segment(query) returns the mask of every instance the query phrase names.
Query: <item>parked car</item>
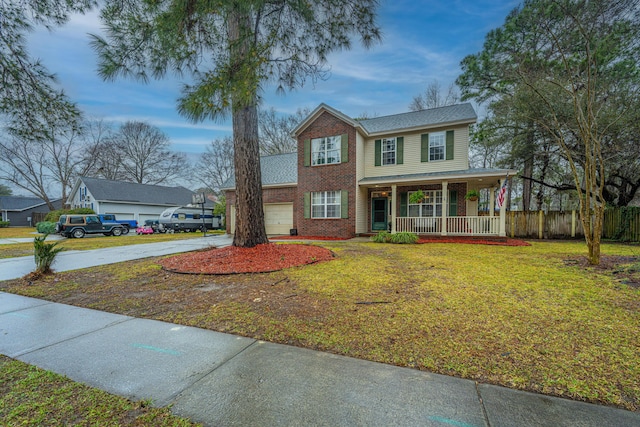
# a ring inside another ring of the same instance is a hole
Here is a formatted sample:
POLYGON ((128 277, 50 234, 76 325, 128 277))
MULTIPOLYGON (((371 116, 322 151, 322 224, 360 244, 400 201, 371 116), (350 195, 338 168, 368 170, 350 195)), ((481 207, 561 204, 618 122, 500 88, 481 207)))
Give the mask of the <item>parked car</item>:
POLYGON ((130 229, 136 229, 138 226, 138 222, 135 220, 123 220, 117 219, 115 214, 98 214, 99 218, 103 224, 109 224, 114 223, 119 224, 125 227, 125 230, 123 234, 127 234, 130 229))
POLYGON ((103 224, 98 216, 93 214, 77 215, 61 215, 56 225, 56 232, 66 237, 82 238, 87 234, 103 234, 109 236, 119 236, 125 233, 125 228, 122 224, 113 223, 103 224))

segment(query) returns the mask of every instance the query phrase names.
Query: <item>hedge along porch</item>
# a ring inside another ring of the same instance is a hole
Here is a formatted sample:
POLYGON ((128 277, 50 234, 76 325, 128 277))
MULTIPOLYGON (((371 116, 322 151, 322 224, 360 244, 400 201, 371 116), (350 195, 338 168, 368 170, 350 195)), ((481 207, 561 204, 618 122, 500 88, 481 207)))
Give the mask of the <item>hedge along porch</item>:
POLYGON ((506 171, 487 169, 470 169, 463 171, 443 173, 423 174, 389 177, 367 178, 360 180, 360 190, 366 195, 370 233, 387 230, 391 232, 411 232, 419 234, 482 236, 506 236, 506 217, 504 208, 495 213, 495 200, 497 192, 506 178, 506 171), (477 200, 468 200, 464 197, 470 189, 480 190, 485 188, 489 190, 489 214, 479 215, 477 200), (424 195, 422 201, 411 197, 419 191, 424 195))

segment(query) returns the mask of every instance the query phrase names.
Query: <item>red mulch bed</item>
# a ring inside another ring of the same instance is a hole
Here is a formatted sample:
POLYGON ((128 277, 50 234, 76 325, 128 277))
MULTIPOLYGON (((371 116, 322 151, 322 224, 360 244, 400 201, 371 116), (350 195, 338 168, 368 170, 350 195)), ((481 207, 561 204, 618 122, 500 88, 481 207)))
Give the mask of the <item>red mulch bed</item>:
POLYGON ((532 246, 528 242, 516 239, 484 239, 480 238, 458 237, 420 237, 417 243, 421 244, 430 243, 451 243, 474 244, 490 245, 513 246, 532 246))
POLYGON ((334 237, 320 236, 296 236, 285 235, 281 236, 275 236, 270 239, 277 240, 325 240, 330 241, 349 240, 349 238, 334 237))
POLYGON ((214 249, 183 254, 164 259, 159 262, 164 269, 172 272, 188 274, 209 274, 213 275, 221 274, 256 273, 277 271, 287 268, 331 260, 334 256, 330 250, 321 247, 299 244, 263 244, 250 248, 243 248, 231 246, 219 249, 214 249))

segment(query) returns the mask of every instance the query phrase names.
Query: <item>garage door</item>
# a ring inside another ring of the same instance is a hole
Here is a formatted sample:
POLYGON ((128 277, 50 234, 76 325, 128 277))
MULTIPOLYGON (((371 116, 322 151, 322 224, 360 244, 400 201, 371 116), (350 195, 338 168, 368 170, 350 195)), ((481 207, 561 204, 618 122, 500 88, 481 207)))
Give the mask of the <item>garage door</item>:
POLYGON ((128 213, 110 212, 106 212, 106 214, 111 214, 115 215, 117 220, 131 220, 135 219, 135 217, 134 213, 128 213))
POLYGON ((140 218, 139 222, 144 223, 145 220, 158 220, 160 216, 160 214, 140 214, 139 217, 140 218))
POLYGON ((282 204, 265 204, 264 207, 265 221, 266 233, 269 235, 289 235, 290 229, 293 228, 293 203, 284 203, 282 204))
MULTIPOLYGON (((264 207, 265 223, 266 233, 269 235, 289 235, 290 229, 293 228, 293 203, 283 203, 279 204, 265 204, 264 207)), ((235 230, 235 206, 231 205, 231 219, 230 224, 232 234, 235 230)))

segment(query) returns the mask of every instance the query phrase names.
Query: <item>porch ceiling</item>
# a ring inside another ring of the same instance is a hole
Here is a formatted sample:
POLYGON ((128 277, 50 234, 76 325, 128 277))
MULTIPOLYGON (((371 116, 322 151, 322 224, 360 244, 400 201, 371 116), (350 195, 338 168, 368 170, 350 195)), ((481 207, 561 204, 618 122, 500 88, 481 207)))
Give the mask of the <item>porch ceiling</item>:
POLYGON ((499 180, 504 178, 507 174, 512 177, 517 171, 509 169, 497 169, 477 168, 458 171, 437 172, 429 173, 401 175, 378 177, 368 177, 364 178, 359 181, 359 186, 369 188, 383 187, 394 185, 409 186, 414 185, 435 184, 443 181, 454 182, 465 182, 473 184, 479 188, 494 187, 499 184, 499 180))

